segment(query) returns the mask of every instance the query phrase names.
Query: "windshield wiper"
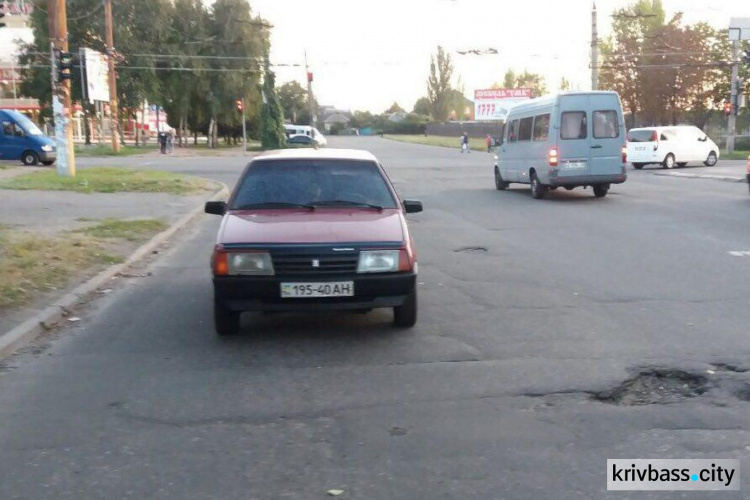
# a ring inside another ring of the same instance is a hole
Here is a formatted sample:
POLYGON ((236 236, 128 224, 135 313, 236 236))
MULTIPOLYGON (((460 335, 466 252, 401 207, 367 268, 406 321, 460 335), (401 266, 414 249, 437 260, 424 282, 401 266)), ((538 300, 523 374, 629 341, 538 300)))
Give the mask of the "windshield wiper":
POLYGON ((295 203, 283 202, 265 202, 261 203, 256 203, 241 205, 236 207, 232 207, 232 210, 244 210, 261 209, 284 208, 303 208, 311 211, 315 210, 315 206, 308 204, 295 203))
POLYGON ((383 207, 378 205, 363 202, 359 202, 347 200, 325 200, 321 201, 317 201, 313 203, 316 206, 342 206, 363 207, 375 209, 379 211, 383 211, 383 207))

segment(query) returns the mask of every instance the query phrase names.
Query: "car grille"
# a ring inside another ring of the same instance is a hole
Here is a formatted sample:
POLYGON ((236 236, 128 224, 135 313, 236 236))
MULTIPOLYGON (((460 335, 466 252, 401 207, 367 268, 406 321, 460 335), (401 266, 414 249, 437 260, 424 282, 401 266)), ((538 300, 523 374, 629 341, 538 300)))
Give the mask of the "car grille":
POLYGON ((358 264, 358 254, 334 255, 326 255, 307 254, 303 255, 272 255, 275 274, 280 276, 287 275, 305 275, 328 274, 350 274, 356 272, 358 264), (313 261, 318 261, 318 267, 313 267, 313 261))

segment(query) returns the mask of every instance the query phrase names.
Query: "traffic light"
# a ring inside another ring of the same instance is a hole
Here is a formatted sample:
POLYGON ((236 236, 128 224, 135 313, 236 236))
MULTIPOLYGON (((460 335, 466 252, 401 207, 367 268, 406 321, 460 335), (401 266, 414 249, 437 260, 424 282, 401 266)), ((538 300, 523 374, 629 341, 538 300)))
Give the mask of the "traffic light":
POLYGON ((68 52, 64 52, 59 49, 55 51, 55 58, 58 64, 57 79, 58 83, 61 83, 72 78, 73 62, 73 58, 72 54, 68 52))
POLYGON ((732 103, 730 102, 725 102, 724 104, 723 111, 726 116, 729 116, 732 112, 732 103))
POLYGON ((238 99, 235 101, 235 105, 236 109, 239 113, 243 113, 244 109, 244 103, 242 99, 238 99))
MULTIPOLYGON (((0 19, 4 18, 6 15, 6 2, 0 2, 0 19)), ((0 28, 4 27, 7 25, 6 24, 0 21, 0 28)))
POLYGON ((313 82, 313 73, 310 71, 308 71, 307 74, 307 80, 309 83, 313 82))
POLYGON ((743 53, 742 58, 747 66, 750 67, 750 48, 743 53))

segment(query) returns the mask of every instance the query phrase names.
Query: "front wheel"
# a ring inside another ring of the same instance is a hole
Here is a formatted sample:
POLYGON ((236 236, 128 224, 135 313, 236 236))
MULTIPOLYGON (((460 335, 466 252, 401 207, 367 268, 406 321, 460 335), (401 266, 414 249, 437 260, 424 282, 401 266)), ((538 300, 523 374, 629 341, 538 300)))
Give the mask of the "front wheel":
POLYGON ((534 199, 543 199, 547 192, 547 187, 541 184, 537 177, 536 173, 532 173, 530 183, 531 181, 531 194, 534 199))
POLYGON ((644 166, 644 164, 642 163, 633 163, 632 166, 637 170, 641 170, 644 166))
POLYGON ((605 197, 607 194, 609 189, 609 185, 603 184, 598 184, 600 185, 595 185, 593 186, 593 190, 595 197, 600 198, 605 197))
POLYGON ((408 328, 412 327, 416 324, 417 318, 418 303, 417 298, 417 290, 416 287, 409 295, 403 305, 399 306, 393 308, 394 314, 394 326, 402 328, 408 328))
POLYGON ((49 160, 45 161, 42 161, 42 164, 46 166, 50 166, 54 164, 55 162, 55 160, 49 160))
POLYGON ((35 152, 31 151, 25 151, 22 157, 22 163, 27 166, 36 166, 39 162, 39 157, 35 152))
POLYGON ((710 167, 715 166, 718 160, 716 152, 712 151, 711 151, 708 156, 706 160, 704 161, 704 165, 710 167))
POLYGON ((495 185, 497 190, 506 190, 509 185, 509 183, 504 181, 502 177, 498 168, 496 166, 494 173, 495 181, 495 185))
POLYGON ((236 335, 240 330, 240 313, 226 309, 216 299, 214 302, 214 320, 216 333, 221 336, 227 336, 236 335))

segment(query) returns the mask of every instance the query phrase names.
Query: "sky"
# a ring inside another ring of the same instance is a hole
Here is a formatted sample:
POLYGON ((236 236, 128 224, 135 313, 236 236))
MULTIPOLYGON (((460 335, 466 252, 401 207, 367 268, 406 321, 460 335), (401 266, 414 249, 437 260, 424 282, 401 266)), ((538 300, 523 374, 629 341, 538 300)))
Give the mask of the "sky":
MULTIPOLYGON (((395 102, 410 111, 418 98, 425 95, 431 55, 439 44, 450 52, 467 97, 472 98, 474 89, 488 88, 501 80, 508 69, 533 71, 544 75, 549 89, 555 90, 563 76, 570 81, 572 89, 588 90, 591 85, 589 64, 592 0, 249 0, 252 10, 272 22, 272 62, 279 64, 304 64, 305 50, 314 76, 314 93, 319 103, 346 109, 382 112, 395 102), (496 48, 499 55, 458 55, 457 50, 496 48)), ((668 17, 681 10, 687 23, 706 21, 717 27, 728 27, 730 17, 750 17, 750 0, 662 0, 668 17)), ((600 38, 608 35, 612 12, 633 2, 628 0, 596 0, 600 38)), ((305 86, 305 67, 281 67, 276 68, 278 84, 295 79, 305 86)))

